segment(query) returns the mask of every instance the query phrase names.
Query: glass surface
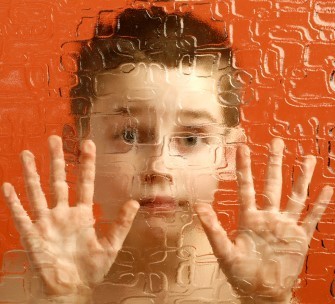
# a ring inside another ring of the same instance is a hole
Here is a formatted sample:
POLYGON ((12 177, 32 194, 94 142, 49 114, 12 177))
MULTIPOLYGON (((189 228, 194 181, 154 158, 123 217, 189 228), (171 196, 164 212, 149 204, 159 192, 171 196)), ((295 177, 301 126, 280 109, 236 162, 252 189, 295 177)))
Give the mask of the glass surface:
MULTIPOLYGON (((279 290, 279 273, 284 273, 281 287, 288 289, 297 303, 333 303, 335 296, 334 274, 335 262, 334 205, 332 200, 317 225, 304 260, 305 239, 288 225, 275 223, 269 211, 265 226, 256 233, 247 225, 241 227, 241 195, 236 168, 236 148, 245 142, 251 150, 251 166, 258 210, 265 210, 272 197, 266 194, 268 156, 273 148, 270 143, 273 138, 282 138, 285 144, 282 172, 281 210, 298 201, 294 217, 301 228, 306 214, 310 214, 324 185, 334 186, 335 177, 334 160, 335 93, 334 70, 334 3, 318 1, 235 1, 128 1, 112 0, 20 2, 0 1, 0 183, 9 182, 14 185, 19 199, 34 223, 39 221, 28 199, 19 155, 22 150, 30 150, 34 155, 43 190, 50 208, 54 208, 53 189, 49 184, 51 170, 47 139, 51 135, 58 135, 63 139, 70 206, 78 205, 76 194, 77 182, 82 178, 79 164, 80 142, 91 138, 97 147, 96 172, 94 190, 93 219, 83 214, 81 223, 83 231, 93 225, 98 236, 105 235, 121 206, 129 199, 137 200, 141 206, 128 235, 112 266, 104 268, 104 272, 92 289, 93 303, 248 303, 252 301, 273 301, 273 291, 279 290), (253 238, 250 267, 242 267, 242 281, 222 258, 218 260, 195 209, 198 202, 212 205, 222 226, 232 240, 253 238), (308 155, 316 155, 316 165, 305 204, 292 196, 304 166, 303 159, 308 155), (275 230, 277 240, 270 240, 277 257, 267 259, 261 267, 266 276, 263 290, 252 284, 255 275, 253 268, 265 254, 263 238, 275 230), (282 247, 283 243, 291 243, 292 247, 282 247)), ((3 196, 0 201, 0 303, 25 303, 47 297, 43 283, 28 257, 3 196)), ((60 222, 68 227, 74 226, 76 222, 65 218, 60 222)), ((59 244, 59 257, 66 251, 66 245, 59 244)), ((243 221, 249 223, 261 218, 255 215, 243 221)), ((90 273, 92 281, 99 271, 90 273)), ((39 239, 30 238, 38 246, 39 239)))

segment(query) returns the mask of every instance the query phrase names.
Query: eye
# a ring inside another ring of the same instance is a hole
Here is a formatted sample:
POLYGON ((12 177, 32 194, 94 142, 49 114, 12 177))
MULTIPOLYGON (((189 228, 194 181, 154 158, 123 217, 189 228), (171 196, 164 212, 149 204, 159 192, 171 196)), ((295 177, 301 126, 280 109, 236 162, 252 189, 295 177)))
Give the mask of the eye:
POLYGON ((185 136, 183 140, 185 145, 189 146, 193 146, 197 144, 198 142, 198 137, 194 136, 187 136, 186 138, 185 136))
POLYGON ((122 135, 123 139, 126 143, 131 144, 135 143, 137 140, 137 133, 136 129, 129 128, 124 130, 122 135))

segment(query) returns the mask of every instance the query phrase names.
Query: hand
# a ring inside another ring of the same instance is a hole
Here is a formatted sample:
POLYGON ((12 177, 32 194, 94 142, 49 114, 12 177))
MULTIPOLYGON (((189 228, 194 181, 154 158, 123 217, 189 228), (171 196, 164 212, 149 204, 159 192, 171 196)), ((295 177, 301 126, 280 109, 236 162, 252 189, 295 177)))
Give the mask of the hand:
POLYGON ((55 208, 49 209, 45 196, 41 188, 39 176, 37 173, 33 153, 24 150, 21 155, 28 198, 36 214, 36 218, 33 222, 20 203, 13 186, 8 183, 3 184, 3 192, 7 203, 10 209, 23 245, 28 254, 32 266, 42 278, 48 295, 60 296, 69 294, 82 293, 85 289, 89 290, 91 286, 103 280, 104 276, 109 270, 128 233, 139 206, 136 201, 129 201, 123 205, 115 221, 111 223, 107 234, 101 238, 97 237, 94 227, 94 218, 92 209, 95 173, 95 144, 90 140, 84 141, 81 149, 79 174, 77 188, 77 203, 75 207, 70 207, 68 200, 68 186, 66 182, 65 164, 61 139, 57 136, 50 136, 49 141, 49 147, 51 155, 51 183, 55 208))
POLYGON ((214 253, 220 262, 221 268, 236 291, 243 298, 255 301, 255 303, 289 303, 291 296, 291 290, 302 269, 308 247, 316 226, 327 206, 333 193, 332 188, 328 186, 324 187, 318 197, 313 208, 299 225, 298 221, 307 197, 308 186, 311 180, 316 162, 315 156, 306 156, 301 165, 302 173, 293 186, 291 195, 288 200, 286 210, 280 211, 282 184, 282 160, 284 145, 283 141, 279 139, 274 139, 271 144, 264 194, 265 207, 261 210, 256 208, 255 195, 251 170, 250 153, 249 148, 244 145, 238 147, 236 157, 237 177, 239 188, 240 215, 238 233, 233 243, 227 236, 227 234, 220 224, 212 207, 208 204, 200 203, 194 206, 213 248, 214 253))

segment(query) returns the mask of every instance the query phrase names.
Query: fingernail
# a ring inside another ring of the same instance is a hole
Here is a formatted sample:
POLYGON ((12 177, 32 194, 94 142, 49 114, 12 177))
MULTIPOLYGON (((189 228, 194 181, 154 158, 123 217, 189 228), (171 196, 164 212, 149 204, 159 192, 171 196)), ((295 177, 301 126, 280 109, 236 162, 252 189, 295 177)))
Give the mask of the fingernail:
POLYGON ((2 187, 3 189, 4 196, 7 198, 10 196, 11 188, 10 184, 8 183, 4 183, 2 187))
POLYGON ((134 207, 135 213, 136 213, 140 207, 140 203, 139 205, 138 201, 135 200, 131 200, 132 204, 133 209, 134 207))
POLYGON ((58 141, 57 143, 58 139, 56 136, 50 136, 49 139, 49 145, 51 149, 55 149, 57 147, 58 141))
POLYGON ((209 213, 208 208, 202 206, 199 206, 195 207, 196 212, 200 214, 207 214, 209 213))
POLYGON ((81 150, 82 151, 85 153, 90 153, 94 152, 94 143, 93 145, 92 141, 88 140, 86 140, 82 143, 81 150))
POLYGON ((244 149, 244 155, 246 156, 250 156, 250 149, 249 148, 245 146, 243 149, 244 149))
POLYGON ((281 153, 285 146, 284 141, 280 138, 275 138, 270 142, 269 152, 275 154, 281 153))
POLYGON ((33 160, 34 158, 34 156, 30 151, 26 150, 24 151, 22 151, 22 158, 25 162, 29 162, 33 160))
POLYGON ((324 185, 323 191, 325 191, 330 194, 333 194, 334 190, 332 186, 326 185, 325 187, 324 185))
POLYGON ((194 206, 195 211, 201 213, 208 213, 209 211, 209 206, 205 203, 195 203, 194 206))

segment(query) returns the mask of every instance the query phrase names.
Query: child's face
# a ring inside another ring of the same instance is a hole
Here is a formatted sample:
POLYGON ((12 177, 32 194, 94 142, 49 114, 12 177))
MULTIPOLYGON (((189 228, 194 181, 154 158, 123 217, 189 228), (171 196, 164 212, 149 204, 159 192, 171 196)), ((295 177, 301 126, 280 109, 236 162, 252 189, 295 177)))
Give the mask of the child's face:
POLYGON ((130 198, 138 200, 142 206, 141 211, 152 217, 162 218, 177 212, 189 212, 193 203, 200 200, 212 203, 213 195, 218 186, 219 173, 234 170, 233 149, 226 144, 226 129, 223 125, 222 109, 217 99, 217 90, 218 76, 199 77, 196 73, 204 75, 206 71, 199 71, 184 75, 176 69, 163 69, 156 65, 146 65, 142 63, 135 65, 127 65, 121 69, 109 71, 95 77, 95 90, 98 97, 94 102, 91 120, 91 136, 97 147, 97 166, 95 200, 101 205, 104 218, 112 218, 116 208, 130 198))

